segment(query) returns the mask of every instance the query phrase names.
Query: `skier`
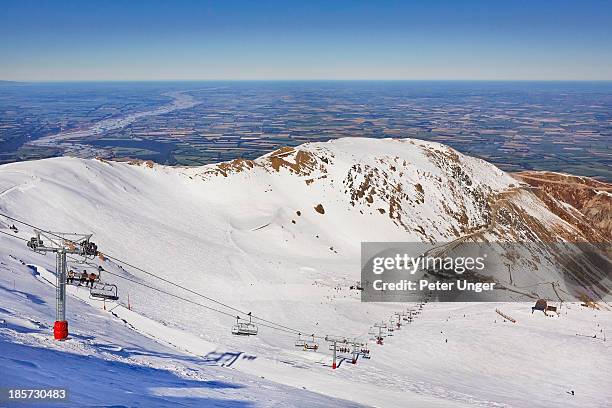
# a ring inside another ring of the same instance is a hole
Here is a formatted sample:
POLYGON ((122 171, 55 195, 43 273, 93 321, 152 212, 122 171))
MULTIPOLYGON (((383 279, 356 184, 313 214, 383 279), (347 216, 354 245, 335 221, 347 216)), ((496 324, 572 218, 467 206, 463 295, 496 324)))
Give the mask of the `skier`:
POLYGON ((71 269, 70 269, 67 276, 67 282, 68 284, 72 284, 74 283, 75 275, 74 271, 71 269))

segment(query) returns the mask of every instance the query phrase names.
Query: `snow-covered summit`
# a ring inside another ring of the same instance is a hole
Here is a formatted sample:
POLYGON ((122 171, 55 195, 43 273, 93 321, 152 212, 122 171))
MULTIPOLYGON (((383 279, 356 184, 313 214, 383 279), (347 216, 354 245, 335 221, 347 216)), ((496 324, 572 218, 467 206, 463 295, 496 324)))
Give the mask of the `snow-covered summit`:
MULTIPOLYGON (((348 288, 360 279, 360 244, 364 241, 405 241, 426 242, 519 240, 550 241, 586 239, 585 230, 556 212, 526 184, 482 160, 466 156, 444 145, 412 139, 405 140, 348 138, 281 149, 254 160, 240 160, 194 168, 160 166, 152 163, 60 158, 0 165, 0 211, 49 230, 91 233, 100 250, 225 303, 307 333, 336 334, 365 339, 370 326, 396 312, 399 305, 359 303, 359 293, 348 288)), ((164 284, 132 268, 122 268, 106 260, 105 269, 132 280, 105 277, 119 286, 122 307, 114 311, 143 333, 155 325, 137 326, 133 313, 125 310, 127 294, 138 317, 177 331, 172 344, 195 355, 210 344, 259 356, 255 363, 241 365, 242 370, 280 382, 363 403, 403 406, 415 396, 442 401, 441 405, 464 405, 474 400, 483 405, 509 402, 510 398, 498 398, 500 389, 487 375, 473 372, 461 356, 452 357, 443 371, 456 371, 455 383, 446 383, 439 389, 442 362, 435 362, 425 342, 411 341, 421 357, 402 355, 416 365, 409 369, 396 366, 395 361, 405 343, 387 348, 370 365, 336 375, 328 375, 328 352, 306 354, 293 348, 294 338, 263 327, 256 338, 237 338, 229 332, 234 319, 142 288, 137 282, 168 289, 164 284), (422 385, 406 380, 405 376, 418 375, 422 385), (396 390, 408 388, 409 395, 396 390)), ((436 321, 427 323, 427 333, 438 332, 440 321, 460 310, 477 317, 467 331, 480 333, 482 351, 492 361, 515 366, 534 360, 534 354, 526 350, 522 357, 497 355, 491 346, 498 340, 481 318, 487 305, 447 307, 437 305, 436 321)), ((30 252, 24 245, 0 234, 0 253, 6 269, 18 276, 20 265, 14 266, 16 258, 50 271, 54 269, 54 259, 30 252)), ((506 273, 492 277, 502 283, 533 287, 529 291, 541 296, 554 296, 554 286, 538 284, 564 281, 555 268, 523 276, 514 274, 512 283, 507 281, 506 273)), ((514 385, 525 393, 524 402, 543 401, 558 389, 558 379, 547 379, 542 389, 523 382, 514 385)), ((453 328, 462 341, 470 341, 466 330, 459 321, 453 328)), ((8 234, 11 222, 0 218, 0 228, 8 234)), ((16 236, 29 239, 31 231, 22 227, 16 236)), ((519 306, 512 306, 521 319, 528 318, 519 306)), ((532 374, 546 376, 544 367, 532 369, 532 374)), ((533 340, 546 345, 548 334, 533 340)), ((206 301, 181 292, 192 301, 206 301)))
MULTIPOLYGON (((146 162, 114 162, 63 157, 38 161, 15 163, 0 167, 0 209, 56 230, 77 229, 93 232, 102 244, 132 256, 131 247, 144 253, 170 251, 180 257, 200 251, 199 260, 224 273, 222 280, 243 277, 228 259, 237 253, 254 258, 253 267, 268 255, 293 263, 297 258, 344 264, 355 279, 361 241, 448 242, 455 240, 492 241, 501 240, 547 242, 589 240, 582 229, 566 217, 560 218, 530 187, 485 161, 462 154, 442 144, 412 139, 343 138, 323 143, 309 143, 295 148, 285 147, 254 160, 238 160, 194 168, 168 167, 146 162)), ((177 259, 178 264, 191 265, 188 261, 177 259)))

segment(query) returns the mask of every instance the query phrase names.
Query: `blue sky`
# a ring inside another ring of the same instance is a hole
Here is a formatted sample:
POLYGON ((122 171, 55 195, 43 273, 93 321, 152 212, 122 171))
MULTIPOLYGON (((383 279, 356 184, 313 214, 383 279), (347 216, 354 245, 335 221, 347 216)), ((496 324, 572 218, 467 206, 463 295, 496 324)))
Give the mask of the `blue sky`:
POLYGON ((3 0, 0 6, 0 79, 15 80, 298 79, 470 79, 581 80, 612 79, 612 1, 434 1, 215 1, 86 1, 55 1, 3 0))

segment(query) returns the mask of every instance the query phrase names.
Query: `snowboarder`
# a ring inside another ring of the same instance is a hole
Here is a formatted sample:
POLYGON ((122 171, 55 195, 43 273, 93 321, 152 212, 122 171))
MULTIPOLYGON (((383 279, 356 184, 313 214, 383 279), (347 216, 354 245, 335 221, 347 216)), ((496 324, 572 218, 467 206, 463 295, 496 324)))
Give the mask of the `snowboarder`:
POLYGON ((84 269, 80 277, 80 283, 81 285, 85 285, 89 275, 88 274, 86 270, 84 269))

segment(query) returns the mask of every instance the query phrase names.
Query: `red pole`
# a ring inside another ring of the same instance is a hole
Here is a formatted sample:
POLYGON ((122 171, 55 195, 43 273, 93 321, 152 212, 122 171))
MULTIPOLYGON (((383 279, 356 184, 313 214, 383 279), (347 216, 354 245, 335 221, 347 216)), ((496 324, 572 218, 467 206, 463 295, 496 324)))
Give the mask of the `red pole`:
POLYGON ((336 359, 336 354, 337 342, 334 341, 333 343, 334 347, 333 354, 333 360, 332 369, 336 369, 337 368, 336 359))

